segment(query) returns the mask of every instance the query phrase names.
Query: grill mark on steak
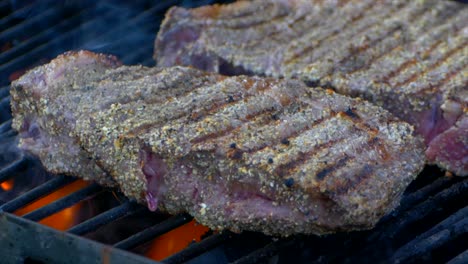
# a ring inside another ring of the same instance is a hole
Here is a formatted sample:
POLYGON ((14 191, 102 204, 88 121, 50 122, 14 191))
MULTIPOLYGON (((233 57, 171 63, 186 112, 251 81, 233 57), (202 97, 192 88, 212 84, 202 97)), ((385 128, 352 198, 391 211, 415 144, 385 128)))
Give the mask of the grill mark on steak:
MULTIPOLYGON (((319 37, 318 39, 314 39, 315 41, 311 41, 312 45, 305 45, 300 51, 296 52, 291 56, 284 61, 284 63, 288 64, 293 62, 300 58, 304 59, 303 57, 310 51, 311 51, 316 47, 321 47, 321 44, 338 36, 342 32, 346 32, 350 26, 364 18, 366 18, 365 14, 372 10, 375 6, 378 1, 375 1, 367 6, 360 12, 347 23, 339 24, 332 30, 319 37)), ((305 36, 299 39, 299 40, 314 38, 314 34, 318 34, 321 32, 312 32, 312 36, 309 34, 303 35, 305 36)), ((319 24, 319 20, 314 20, 318 22, 319 24)), ((342 21, 337 21, 339 23, 342 21)))
MULTIPOLYGON (((276 162, 276 167, 280 173, 292 173, 300 165, 309 160, 314 160, 319 153, 327 152, 331 149, 336 147, 343 143, 348 143, 352 140, 343 135, 351 134, 356 135, 363 131, 357 131, 353 124, 345 123, 344 126, 340 128, 340 133, 334 132, 336 134, 323 134, 327 133, 326 124, 330 124, 336 122, 343 122, 344 120, 334 117, 333 119, 329 118, 327 122, 322 122, 302 132, 296 140, 291 139, 287 149, 287 156, 280 159, 281 161, 276 162), (325 139, 320 138, 300 149, 298 145, 310 136, 315 134, 319 135, 325 139), (344 142, 348 139, 348 142, 344 142)), ((281 150, 281 146, 277 149, 272 149, 275 151, 281 150)))
MULTIPOLYGON (((436 84, 430 84, 425 87, 421 87, 418 91, 418 93, 425 93, 430 91, 432 92, 447 83, 452 79, 460 75, 464 75, 464 70, 468 69, 467 64, 468 66, 468 63, 465 63, 465 65, 461 66, 463 68, 455 67, 455 70, 448 72, 443 79, 439 80, 436 84)), ((465 87, 466 85, 466 81, 465 81, 465 87)))
MULTIPOLYGON (((276 118, 272 118, 272 115, 278 115, 283 113, 284 108, 277 110, 272 108, 268 108, 263 111, 257 115, 251 116, 247 119, 248 121, 230 131, 234 134, 238 133, 240 129, 248 127, 253 124, 260 125, 262 129, 266 125, 272 124, 277 121, 276 118)), ((194 144, 203 143, 203 141, 208 140, 204 143, 212 144, 216 144, 219 139, 223 137, 222 141, 226 141, 226 142, 230 141, 235 142, 233 141, 237 141, 231 137, 232 135, 226 138, 224 134, 215 137, 211 137, 195 142, 193 142, 194 144)), ((249 152, 249 150, 246 151, 249 152)))
MULTIPOLYGON (((398 31, 402 32, 402 27, 397 26, 386 34, 376 39, 369 43, 364 44, 364 46, 351 47, 351 53, 344 58, 339 61, 339 63, 344 65, 348 64, 348 61, 355 61, 361 53, 365 53, 370 47, 375 47, 376 45, 385 41, 389 41, 393 40, 390 36, 398 31)), ((344 72, 351 74, 357 71, 368 68, 376 60, 381 56, 385 56, 386 52, 382 53, 377 56, 371 56, 370 60, 366 63, 360 64, 362 63, 355 63, 351 70, 347 70, 344 72)), ((397 43, 392 49, 396 48, 397 43)), ((330 75, 330 72, 326 73, 330 75)))
MULTIPOLYGON (((375 129, 361 120, 358 114, 357 114, 349 107, 348 110, 344 112, 336 112, 332 110, 328 116, 324 116, 317 120, 313 120, 311 125, 306 125, 302 128, 297 130, 293 130, 292 133, 285 134, 281 137, 277 137, 276 139, 272 139, 269 141, 272 145, 266 144, 260 145, 250 149, 247 152, 251 154, 264 150, 266 148, 271 146, 275 144, 278 144, 285 140, 291 141, 303 134, 309 131, 323 123, 325 123, 338 116, 341 118, 351 118, 353 123, 356 127, 360 127, 364 130, 369 132, 367 133, 376 134, 375 129)), ((300 155, 297 157, 300 158, 300 155)))
MULTIPOLYGON (((361 164, 357 158, 357 155, 350 156, 345 153, 343 158, 339 158, 337 162, 333 164, 329 164, 324 168, 318 171, 315 176, 316 177, 319 187, 326 178, 330 178, 333 183, 333 187, 328 191, 331 196, 339 195, 340 196, 349 192, 349 191, 356 190, 370 178, 372 174, 374 165, 371 166, 372 160, 367 161, 369 163, 361 164), (358 168, 362 165, 362 168, 357 170, 360 171, 352 173, 352 177, 339 177, 342 173, 340 170, 344 169, 345 175, 350 173, 344 168, 358 168)), ((384 143, 380 138, 375 137, 365 140, 354 140, 360 143, 356 153, 364 153, 374 147, 375 145, 384 146, 384 143)), ((385 149, 385 153, 381 159, 374 159, 375 164, 378 164, 384 162, 388 159, 388 154, 385 149)), ((363 137, 359 137, 356 139, 360 139, 363 137)))
MULTIPOLYGON (((403 31, 403 24, 398 21, 394 21, 393 17, 390 15, 383 19, 383 26, 377 23, 368 28, 364 28, 364 31, 358 32, 351 38, 355 40, 350 46, 346 47, 346 52, 341 48, 342 52, 340 53, 338 60, 336 54, 330 54, 329 52, 325 52, 324 55, 314 59, 314 62, 309 66, 306 67, 310 69, 317 68, 321 68, 321 74, 326 76, 331 74, 336 70, 337 66, 340 67, 340 72, 342 72, 345 65, 343 63, 351 58, 356 56, 370 47, 392 36, 395 31, 403 31), (366 38, 366 43, 368 40, 370 44, 366 44, 362 47, 358 46, 356 48, 354 43, 359 43, 361 38, 366 38), (336 64, 320 65, 323 60, 327 60, 340 61, 336 64), (393 21, 393 23, 384 23, 384 21, 393 21)), ((400 11, 405 13, 402 17, 419 18, 430 10, 423 8, 411 8, 411 4, 400 11)), ((327 45, 321 46, 327 51, 326 46, 327 45)), ((363 62, 357 62, 358 66, 360 63, 367 64, 363 62)))
MULTIPOLYGON (((290 161, 284 164, 281 164, 274 169, 274 172, 283 177, 291 175, 295 171, 302 165, 306 163, 318 153, 331 147, 345 142, 346 138, 345 137, 323 143, 316 146, 312 149, 306 152, 299 152, 297 156, 293 157, 290 161)), ((332 163, 331 167, 337 164, 336 163, 332 163)))
MULTIPOLYGON (((355 177, 350 179, 349 177, 340 183, 336 181, 334 187, 335 189, 334 194, 338 195, 342 195, 352 190, 356 190, 370 178, 372 174, 370 174, 374 171, 374 167, 369 160, 369 163, 363 165, 363 166, 359 173, 354 174, 355 177)), ((361 152, 368 150, 375 145, 378 144, 381 146, 384 146, 383 141, 379 138, 375 137, 368 139, 367 144, 360 146, 363 148, 361 152)), ((350 162, 354 161, 356 158, 354 155, 352 158, 346 159, 343 163, 339 168, 343 168, 346 166, 350 166, 350 162)), ((384 154, 382 159, 383 161, 387 160, 389 156, 385 149, 384 154)), ((335 169, 331 174, 337 173, 338 169, 335 169)), ((376 162, 380 161, 376 159, 376 162)))
POLYGON ((328 174, 332 173, 340 168, 344 167, 346 164, 346 163, 350 158, 349 156, 345 156, 344 158, 339 159, 336 163, 326 167, 322 169, 318 172, 316 174, 316 179, 320 181, 322 181, 328 174))
MULTIPOLYGON (((372 174, 374 171, 374 166, 368 164, 364 164, 360 172, 355 174, 356 177, 352 179, 347 178, 342 181, 341 182, 341 183, 336 182, 335 190, 331 192, 335 195, 339 195, 340 196, 345 194, 349 192, 358 188, 355 188, 365 183, 367 179, 369 179, 372 174)), ((343 166, 343 167, 346 166, 346 161, 343 166)))
MULTIPOLYGON (((386 41, 390 41, 392 43, 387 47, 385 47, 385 51, 380 51, 379 46, 374 43, 365 46, 365 51, 369 48, 373 49, 369 52, 366 52, 371 56, 370 60, 358 67, 347 73, 349 74, 353 74, 359 71, 369 70, 374 64, 378 60, 387 56, 391 55, 393 51, 403 49, 403 45, 397 40, 400 38, 408 38, 404 34, 405 30, 399 27, 398 31, 402 32, 404 36, 399 36, 395 37, 388 34, 386 38, 384 35, 382 42, 386 41)), ((432 30, 426 30, 441 22, 440 20, 450 16, 455 17, 460 13, 460 9, 453 6, 444 10, 434 18, 432 14, 433 10, 430 12, 423 12, 414 17, 410 18, 414 21, 409 21, 410 25, 417 24, 423 25, 420 30, 427 33, 425 34, 433 34, 432 30), (417 19, 417 21, 413 20, 417 19)), ((445 37, 449 31, 446 26, 445 29, 442 33, 445 37)), ((406 45, 409 41, 404 41, 406 45)), ((363 52, 363 50, 359 50, 359 53, 363 52)), ((441 42, 440 40, 437 42, 441 42)), ((343 63, 343 61, 339 63, 343 63)))
MULTIPOLYGON (((306 125, 302 128, 301 129, 293 130, 289 133, 277 138, 278 139, 272 143, 275 143, 280 142, 285 139, 289 140, 290 141, 308 131, 314 128, 319 125, 328 121, 336 116, 336 112, 331 112, 331 114, 327 116, 325 116, 317 120, 314 120, 312 124, 310 125, 306 125)), ((262 145, 248 150, 248 153, 253 154, 257 152, 261 151, 270 146, 270 145, 265 144, 267 145, 262 145)))
MULTIPOLYGON (((184 73, 182 72, 177 72, 172 76, 178 76, 178 78, 174 79, 169 83, 165 82, 165 86, 171 86, 172 83, 182 83, 183 85, 176 88, 182 88, 181 90, 177 89, 174 89, 171 94, 171 97, 183 97, 194 92, 201 88, 206 87, 207 80, 205 80, 198 82, 194 85, 191 82, 190 84, 183 81, 184 73), (176 75, 180 73, 182 75, 176 75)), ((145 99, 145 104, 150 104, 161 103, 161 102, 165 96, 164 92, 161 95, 150 98, 142 98, 143 95, 136 97, 131 96, 122 98, 118 100, 111 101, 102 106, 102 109, 107 108, 113 104, 117 103, 121 105, 132 104, 137 103, 141 100, 145 99)), ((201 75, 200 78, 204 78, 201 75)))
MULTIPOLYGON (((462 27, 458 27, 456 31, 452 33, 452 24, 457 25, 457 23, 460 23, 459 19, 463 17, 459 15, 463 12, 457 12, 447 23, 437 27, 433 30, 424 33, 424 35, 416 41, 415 45, 416 47, 423 46, 423 47, 428 45, 428 43, 434 42, 430 46, 423 50, 418 52, 414 53, 412 57, 401 64, 395 69, 388 72, 378 81, 389 84, 391 79, 398 77, 400 73, 412 66, 414 66, 418 61, 417 57, 419 54, 423 54, 419 56, 424 59, 430 56, 431 52, 435 51, 438 46, 444 43, 443 39, 447 37, 450 33, 459 34, 462 27), (433 35, 436 35, 436 38, 432 38, 433 35)), ((389 53, 385 59, 389 59, 390 56, 398 56, 398 54, 393 54, 389 53)), ((400 46, 402 49, 404 48, 400 46)))
MULTIPOLYGON (((369 12, 373 8, 376 6, 377 1, 373 1, 367 6, 347 23, 344 23, 343 27, 339 30, 338 29, 334 30, 327 35, 321 37, 321 38, 314 40, 317 42, 310 42, 313 44, 308 46, 304 46, 300 51, 296 52, 290 57, 284 60, 284 63, 288 63, 286 64, 292 63, 299 58, 302 57, 312 50, 316 47, 321 45, 323 42, 335 37, 336 36, 341 32, 345 31, 354 24, 353 23, 358 21, 365 17, 365 14, 369 12)), ((316 20, 314 21, 318 23, 321 20, 316 20)))
MULTIPOLYGON (((143 133, 149 129, 164 122, 176 122, 186 118, 186 115, 192 112, 190 116, 191 120, 200 120, 217 112, 226 108, 242 102, 243 100, 247 100, 252 97, 258 96, 253 92, 258 91, 263 92, 271 87, 266 85, 263 80, 259 80, 259 82, 254 84, 250 79, 249 82, 244 83, 244 90, 238 90, 237 93, 230 97, 221 96, 216 100, 209 100, 213 98, 213 94, 208 93, 203 91, 211 89, 216 90, 215 88, 223 84, 223 80, 219 84, 214 84, 208 87, 200 87, 201 89, 194 90, 180 96, 181 98, 176 102, 172 102, 171 105, 176 106, 181 100, 191 101, 194 94, 202 94, 206 96, 198 99, 203 103, 199 106, 202 110, 202 111, 194 113, 191 108, 181 108, 182 111, 168 119, 164 120, 157 120, 159 122, 145 123, 129 130, 128 134, 136 134, 143 133), (252 87, 255 87, 255 91, 250 91, 252 87), (209 106, 209 110, 205 108, 209 106)), ((218 92, 219 96, 223 94, 222 92, 218 92)), ((167 107, 171 107, 169 104, 167 107)))
MULTIPOLYGON (((386 27, 378 27, 381 25, 376 21, 386 21, 392 18, 396 12, 411 11, 411 2, 408 6, 406 2, 401 9, 399 6, 395 9, 383 10, 380 9, 377 16, 368 16, 372 19, 363 19, 354 24, 353 26, 342 32, 339 30, 335 36, 327 40, 328 44, 318 46, 310 56, 305 56, 305 53, 302 57, 301 63, 311 63, 313 64, 330 59, 334 61, 337 54, 329 54, 330 46, 335 46, 336 44, 338 49, 343 49, 344 45, 339 45, 339 43, 349 43, 349 39, 354 39, 359 38, 355 42, 360 42, 361 37, 369 38, 388 34, 388 30, 392 30, 395 25, 386 25, 386 27), (380 34, 375 32, 381 32, 380 34)), ((338 54, 342 57, 347 54, 342 52, 338 54)))
MULTIPOLYGON (((286 164, 279 170, 283 173, 283 169, 287 168, 287 173, 291 174, 304 164, 305 161, 309 160, 313 160, 320 152, 342 143, 348 143, 352 140, 344 136, 344 138, 340 138, 333 142, 329 142, 322 144, 318 146, 305 153, 299 153, 299 156, 293 158, 293 161, 286 164)), ((362 134, 363 131, 369 139, 365 143, 358 141, 361 145, 360 144, 360 148, 365 147, 372 148, 378 143, 383 154, 382 157, 383 160, 388 160, 389 156, 380 138, 376 137, 375 135, 377 132, 373 129, 369 131, 367 130, 370 126, 362 121, 364 120, 359 120, 353 122, 354 127, 361 127, 360 130, 352 132, 354 134, 362 134)), ((333 175, 334 171, 346 165, 352 167, 347 163, 355 159, 355 156, 350 157, 346 156, 349 157, 344 161, 339 160, 338 162, 328 166, 326 172, 323 176, 328 175, 333 175), (334 169, 329 169, 334 166, 338 166, 334 169)), ((361 154, 365 149, 361 149, 360 151, 356 152, 356 156, 361 154)), ((323 180, 324 177, 318 177, 323 180)), ((359 135, 357 139, 361 138, 359 135)), ((342 117, 344 115, 338 115, 342 117)))
POLYGON ((225 29, 242 30, 243 30, 246 28, 256 27, 260 27, 266 24, 273 23, 277 23, 278 21, 279 20, 284 19, 288 14, 289 13, 285 12, 283 13, 271 18, 271 20, 266 20, 258 21, 254 23, 242 23, 242 20, 239 20, 240 24, 235 25, 231 25, 227 24, 228 25, 223 25, 225 29))
POLYGON ((232 126, 224 130, 216 131, 212 133, 207 134, 191 140, 191 144, 197 144, 202 143, 206 141, 213 141, 221 137, 223 137, 229 133, 239 129, 244 125, 254 124, 264 124, 264 123, 268 124, 274 121, 272 118, 264 118, 270 116, 274 112, 278 112, 278 110, 274 108, 265 108, 259 112, 246 116, 246 122, 243 123, 236 127, 232 126), (259 122, 258 120, 264 120, 262 121, 259 122))
POLYGON ((425 75, 429 72, 443 64, 445 62, 453 56, 458 54, 457 53, 457 52, 462 51, 466 47, 466 43, 465 42, 453 49, 451 49, 446 53, 444 53, 444 56, 432 64, 422 70, 415 73, 408 78, 399 82, 394 86, 398 87, 405 86, 416 81, 421 77, 419 76, 425 75))
MULTIPOLYGON (((263 93, 257 96, 254 95, 245 97, 243 102, 237 104, 228 106, 223 106, 219 109, 212 111, 213 115, 206 115, 204 120, 202 120, 194 126, 204 127, 202 123, 208 120, 205 118, 210 118, 217 114, 228 107, 235 109, 235 107, 240 107, 245 108, 247 112, 244 118, 235 118, 244 121, 252 120, 256 117, 262 114, 270 114, 277 109, 278 106, 273 104, 268 104, 260 108, 256 108, 256 104, 254 99, 259 99, 265 96, 263 93), (250 111, 253 107, 255 110, 250 111)), ((238 126, 228 126, 228 128, 221 130, 216 130, 213 132, 208 132, 192 139, 191 142, 196 144, 204 141, 209 138, 215 138, 220 137, 229 132, 242 125, 240 122, 238 126)), ((284 107, 288 105, 293 101, 289 100, 281 105, 284 107)), ((234 110, 228 113, 231 114, 236 115, 234 110)), ((275 100, 275 97, 270 99, 275 100)))

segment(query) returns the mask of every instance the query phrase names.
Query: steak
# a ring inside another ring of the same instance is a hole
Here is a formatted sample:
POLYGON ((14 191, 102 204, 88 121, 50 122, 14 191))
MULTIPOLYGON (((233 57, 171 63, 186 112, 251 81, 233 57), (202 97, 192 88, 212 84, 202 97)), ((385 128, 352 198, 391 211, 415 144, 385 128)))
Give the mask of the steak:
POLYGON ((284 236, 299 233, 321 234, 370 228, 398 204, 401 194, 424 166, 423 141, 413 135, 413 128, 384 110, 365 101, 340 95, 331 90, 309 89, 302 81, 243 76, 229 77, 185 67, 151 68, 140 66, 120 66, 115 58, 85 51, 63 54, 47 64, 30 71, 11 85, 13 126, 21 135, 20 146, 38 156, 47 169, 116 185, 129 197, 145 204, 152 210, 160 209, 170 213, 188 212, 201 223, 215 229, 249 230, 284 236))
POLYGON ((154 56, 160 66, 188 65, 227 75, 243 74, 279 77, 298 78, 311 86, 320 86, 333 89, 339 93, 366 99, 385 108, 398 117, 412 124, 425 139, 427 161, 462 176, 468 175, 468 98, 467 94, 468 74, 468 5, 451 1, 428 0, 418 1, 389 1, 357 0, 345 1, 258 0, 236 2, 232 4, 208 6, 189 10, 175 6, 168 12, 156 40, 154 56))

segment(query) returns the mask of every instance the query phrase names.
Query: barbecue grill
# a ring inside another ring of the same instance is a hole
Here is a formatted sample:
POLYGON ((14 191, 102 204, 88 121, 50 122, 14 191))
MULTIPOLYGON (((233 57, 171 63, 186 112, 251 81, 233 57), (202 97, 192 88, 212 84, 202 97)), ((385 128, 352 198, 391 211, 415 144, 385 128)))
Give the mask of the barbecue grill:
MULTIPOLYGON (((147 251, 156 250, 150 246, 156 239, 183 227, 194 228, 192 217, 186 214, 170 216, 157 212, 151 213, 145 207, 128 200, 116 190, 104 188, 92 183, 85 184, 80 180, 64 175, 51 175, 45 172, 38 161, 15 148, 16 133, 11 129, 11 112, 9 104, 9 83, 31 67, 44 63, 65 51, 82 49, 115 54, 126 64, 139 64, 153 66, 152 51, 153 40, 166 10, 173 5, 189 7, 210 3, 215 1, 153 1, 137 0, 124 4, 118 1, 24 1, 2 0, 0 4, 0 214, 0 254, 2 263, 157 263, 147 251), (59 230, 44 225, 44 220, 78 205, 82 205, 72 216, 72 225, 59 230), (64 196, 46 203, 25 213, 18 213, 29 205, 67 188, 71 190, 64 196)), ((468 178, 454 177, 428 165, 406 191, 400 206, 393 212, 382 219, 374 229, 367 231, 335 234, 326 236, 296 236, 285 238, 275 238, 252 232, 238 233, 209 231, 180 251, 158 258, 165 263, 297 263, 362 262, 398 263, 433 262, 468 263, 468 178)))

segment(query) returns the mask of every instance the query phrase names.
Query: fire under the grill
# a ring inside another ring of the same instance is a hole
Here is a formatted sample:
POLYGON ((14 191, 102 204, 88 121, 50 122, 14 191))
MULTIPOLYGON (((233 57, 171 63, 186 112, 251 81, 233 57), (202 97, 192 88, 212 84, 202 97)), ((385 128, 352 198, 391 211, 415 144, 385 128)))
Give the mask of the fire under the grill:
POLYGON ((126 64, 155 65, 151 57, 154 38, 166 10, 174 4, 189 7, 211 3, 215 1, 159 1, 139 0, 124 4, 117 1, 22 1, 0 0, 0 254, 2 263, 156 263, 160 261, 167 263, 339 263, 401 263, 430 262, 468 263, 468 178, 456 178, 429 165, 408 188, 400 206, 393 212, 382 219, 374 229, 362 232, 342 233, 320 237, 316 236, 295 236, 281 239, 250 232, 240 234, 212 231, 194 222, 191 216, 184 214, 170 216, 157 212, 153 213, 127 199, 116 190, 108 189, 64 175, 51 175, 45 172, 38 161, 17 149, 16 134, 11 128, 11 113, 9 103, 9 83, 31 67, 45 62, 66 50, 84 49, 115 54, 126 64))

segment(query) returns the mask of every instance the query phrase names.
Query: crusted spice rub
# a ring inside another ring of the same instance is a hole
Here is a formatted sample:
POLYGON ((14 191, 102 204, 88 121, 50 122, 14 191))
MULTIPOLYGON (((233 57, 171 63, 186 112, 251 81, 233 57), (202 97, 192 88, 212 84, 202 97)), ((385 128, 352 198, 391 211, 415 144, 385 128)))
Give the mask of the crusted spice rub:
POLYGON ((159 208, 170 213, 188 212, 201 223, 215 229, 249 230, 284 236, 300 233, 320 234, 370 228, 383 216, 396 206, 404 189, 420 171, 424 164, 423 143, 418 137, 414 137, 412 127, 394 117, 388 112, 363 100, 346 97, 329 90, 311 89, 299 81, 244 76, 228 77, 184 67, 160 68, 116 66, 114 60, 100 60, 108 57, 83 51, 60 56, 49 64, 36 68, 12 84, 12 101, 15 127, 22 135, 21 146, 38 155, 47 169, 83 177, 106 172, 127 196, 146 203, 151 210, 159 208), (70 147, 80 151, 70 152, 68 163, 86 161, 86 170, 78 170, 70 166, 59 166, 40 153, 48 151, 54 153, 56 147, 50 139, 58 136, 67 136, 70 147), (36 132, 29 132, 31 124, 25 121, 31 116, 36 117, 36 132), (42 142, 40 150, 30 146, 42 142), (37 78, 44 75, 52 78, 37 78), (54 63, 61 67, 51 67, 54 63))

